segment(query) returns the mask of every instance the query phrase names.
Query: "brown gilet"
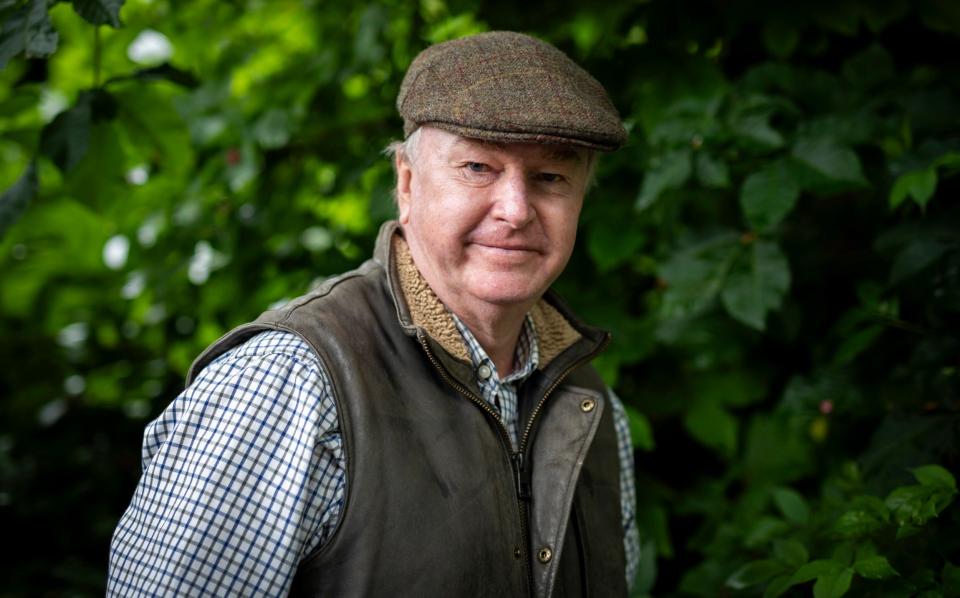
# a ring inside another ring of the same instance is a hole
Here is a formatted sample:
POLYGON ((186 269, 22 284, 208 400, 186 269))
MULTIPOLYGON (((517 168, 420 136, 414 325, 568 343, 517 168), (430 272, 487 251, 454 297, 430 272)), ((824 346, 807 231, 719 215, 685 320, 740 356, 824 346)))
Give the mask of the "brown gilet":
POLYGON ((453 321, 417 271, 395 222, 381 228, 374 257, 355 270, 324 282, 318 289, 229 332, 196 359, 187 381, 218 356, 264 330, 285 330, 298 335, 313 349, 331 378, 346 455, 346 500, 337 526, 325 545, 301 561, 292 590, 293 596, 356 597, 512 597, 626 596, 625 568, 616 435, 604 385, 588 362, 606 345, 608 334, 580 323, 550 292, 532 309, 542 364, 518 389, 521 441, 516 451, 498 415, 480 398, 476 375, 453 321))

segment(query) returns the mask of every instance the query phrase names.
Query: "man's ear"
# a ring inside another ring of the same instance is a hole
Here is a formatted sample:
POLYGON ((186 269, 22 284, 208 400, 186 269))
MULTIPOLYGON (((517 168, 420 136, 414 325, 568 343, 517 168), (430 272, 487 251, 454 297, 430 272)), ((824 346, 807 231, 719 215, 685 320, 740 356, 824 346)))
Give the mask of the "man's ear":
POLYGON ((411 165, 401 152, 396 152, 394 156, 395 164, 395 170, 397 175, 396 192, 396 199, 398 207, 398 219, 401 224, 407 224, 409 220, 409 216, 411 197, 411 183, 413 174, 411 165))

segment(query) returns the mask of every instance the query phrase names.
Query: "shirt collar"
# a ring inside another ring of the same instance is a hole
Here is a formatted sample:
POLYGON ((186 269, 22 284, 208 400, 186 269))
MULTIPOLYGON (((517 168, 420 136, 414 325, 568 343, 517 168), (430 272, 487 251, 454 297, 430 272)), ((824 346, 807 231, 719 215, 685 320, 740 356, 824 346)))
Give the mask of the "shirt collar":
POLYGON ((501 380, 494 364, 470 330, 456 315, 450 312, 452 318, 466 345, 469 356, 474 368, 478 373, 478 377, 482 379, 490 378, 501 383, 519 383, 529 377, 539 366, 539 349, 536 329, 533 319, 529 313, 525 316, 514 357, 513 372, 501 380), (490 368, 485 371, 481 368, 490 368))

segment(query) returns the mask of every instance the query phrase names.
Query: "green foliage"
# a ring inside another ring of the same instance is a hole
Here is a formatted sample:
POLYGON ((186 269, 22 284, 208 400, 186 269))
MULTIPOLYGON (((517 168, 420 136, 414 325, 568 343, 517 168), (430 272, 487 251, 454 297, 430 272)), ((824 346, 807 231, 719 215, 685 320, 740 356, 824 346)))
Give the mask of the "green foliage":
POLYGON ((636 596, 960 596, 960 516, 956 504, 960 427, 960 213, 954 200, 960 183, 960 82, 956 49, 960 20, 951 2, 709 3, 698 0, 524 5, 476 0, 278 3, 145 0, 0 0, 0 361, 0 521, 10 537, 47 537, 43 555, 21 551, 4 560, 5 590, 12 594, 101 595, 109 536, 137 481, 141 428, 178 393, 191 359, 223 332, 368 256, 378 224, 394 215, 391 168, 378 152, 402 131, 393 104, 405 67, 426 44, 488 29, 525 30, 552 41, 588 68, 608 88, 632 135, 626 148, 598 161, 597 184, 585 201, 579 248, 557 287, 585 318, 612 331, 614 340, 596 366, 626 402, 638 460, 638 516, 644 553, 636 596))

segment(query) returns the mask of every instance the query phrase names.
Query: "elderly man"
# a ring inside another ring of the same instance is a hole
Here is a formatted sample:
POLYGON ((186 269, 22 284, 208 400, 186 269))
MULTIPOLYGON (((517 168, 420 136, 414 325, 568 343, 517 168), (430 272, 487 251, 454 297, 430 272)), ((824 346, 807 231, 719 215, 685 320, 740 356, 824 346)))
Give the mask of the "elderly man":
POLYGON ((609 335, 581 322, 547 289, 569 261, 596 151, 612 151, 626 140, 619 118, 601 85, 553 46, 525 35, 497 31, 440 44, 423 51, 408 69, 397 102, 407 138, 393 146, 399 219, 382 227, 374 258, 291 303, 227 334, 200 356, 189 373, 189 386, 146 431, 142 480, 112 540, 109 594, 119 595, 499 596, 624 596, 638 560, 630 439, 623 408, 587 363, 605 347, 609 335))

